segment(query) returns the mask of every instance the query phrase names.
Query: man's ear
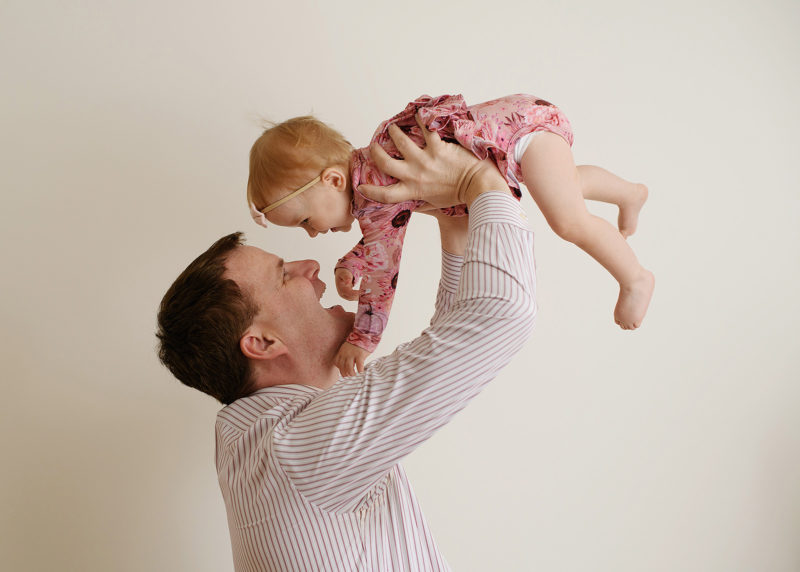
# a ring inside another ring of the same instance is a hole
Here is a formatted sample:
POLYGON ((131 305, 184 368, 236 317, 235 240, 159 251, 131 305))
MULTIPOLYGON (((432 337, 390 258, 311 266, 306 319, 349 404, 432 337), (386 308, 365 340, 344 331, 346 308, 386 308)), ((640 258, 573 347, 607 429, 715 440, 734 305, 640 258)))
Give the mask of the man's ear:
POLYGON ((253 329, 248 329, 244 334, 240 340, 240 348, 243 354, 248 358, 256 360, 271 360, 288 353, 288 349, 280 339, 270 334, 257 331, 253 329))
POLYGON ((347 188, 347 176, 344 170, 338 166, 335 166, 324 169, 321 175, 321 178, 324 183, 338 191, 345 191, 347 188))

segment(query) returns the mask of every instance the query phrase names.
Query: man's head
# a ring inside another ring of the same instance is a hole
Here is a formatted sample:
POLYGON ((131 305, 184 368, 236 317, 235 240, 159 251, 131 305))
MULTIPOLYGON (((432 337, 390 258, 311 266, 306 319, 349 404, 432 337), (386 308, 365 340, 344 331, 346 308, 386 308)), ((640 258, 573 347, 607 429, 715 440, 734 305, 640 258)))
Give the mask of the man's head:
POLYGON ((353 316, 338 306, 324 310, 319 301, 326 286, 317 277, 319 266, 313 261, 285 262, 277 256, 244 244, 242 233, 235 233, 220 239, 185 269, 163 297, 158 316, 159 358, 181 382, 206 393, 227 404, 262 387, 288 383, 300 383, 324 387, 336 380, 333 356, 352 328, 353 316))
POLYGON ((248 360, 239 349, 239 339, 258 311, 254 301, 232 280, 225 277, 226 261, 233 251, 243 244, 242 233, 233 233, 218 240, 183 271, 163 297, 158 314, 159 357, 163 364, 183 383, 210 395, 226 404, 248 393, 252 384, 248 360))

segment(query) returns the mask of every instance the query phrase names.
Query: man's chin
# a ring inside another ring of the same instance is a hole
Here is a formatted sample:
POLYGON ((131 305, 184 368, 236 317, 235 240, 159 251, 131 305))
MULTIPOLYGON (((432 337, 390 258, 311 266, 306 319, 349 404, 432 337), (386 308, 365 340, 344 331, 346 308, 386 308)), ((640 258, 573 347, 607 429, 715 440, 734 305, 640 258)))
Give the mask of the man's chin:
POLYGON ((350 328, 354 322, 355 316, 353 312, 346 311, 342 306, 337 304, 326 309, 327 312, 338 319, 347 320, 350 328))

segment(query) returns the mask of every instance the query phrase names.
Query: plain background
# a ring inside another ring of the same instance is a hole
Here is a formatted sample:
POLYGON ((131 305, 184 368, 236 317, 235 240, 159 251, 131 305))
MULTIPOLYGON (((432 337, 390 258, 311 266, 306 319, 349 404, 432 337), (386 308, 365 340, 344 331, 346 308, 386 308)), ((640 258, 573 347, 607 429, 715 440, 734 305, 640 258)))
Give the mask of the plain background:
MULTIPOLYGON (((540 310, 536 330, 520 355, 462 414, 404 462, 437 540, 455 570, 654 571, 795 571, 800 569, 800 370, 797 297, 800 255, 799 117, 800 5, 791 0, 756 2, 379 2, 43 1, 0 1, 0 118, 1 244, 0 567, 4 570, 125 571, 160 570, 224 571, 232 569, 226 520, 213 466, 216 402, 175 382, 155 358, 155 309, 167 287, 187 263, 223 233, 244 229, 252 243, 287 257, 320 259, 323 279, 331 283, 333 262, 358 240, 357 232, 311 240, 300 229, 262 229, 251 222, 244 200, 248 152, 263 118, 279 120, 312 112, 363 146, 378 123, 421 94, 462 93, 470 103, 518 92, 534 93, 563 107, 575 128, 576 161, 598 165, 650 186, 651 195, 631 244, 658 281, 645 326, 633 333, 620 331, 611 321, 617 286, 600 266, 550 231, 528 194, 523 201, 535 230, 540 310)), ((395 310, 378 355, 417 335, 431 314, 439 269, 438 236, 431 218, 415 216, 410 229, 395 310)), ((614 220, 615 211, 593 206, 595 212, 614 220)), ((338 302, 331 287, 322 302, 338 302)))

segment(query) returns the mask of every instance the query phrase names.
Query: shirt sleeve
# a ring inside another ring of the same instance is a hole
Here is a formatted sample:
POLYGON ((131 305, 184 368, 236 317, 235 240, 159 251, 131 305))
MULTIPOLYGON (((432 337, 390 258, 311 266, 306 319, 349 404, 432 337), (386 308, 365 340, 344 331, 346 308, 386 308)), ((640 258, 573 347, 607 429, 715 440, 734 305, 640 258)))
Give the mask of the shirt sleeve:
POLYGON ((450 309, 454 301, 464 261, 464 257, 442 250, 442 273, 439 284, 435 305, 435 310, 430 322, 431 326, 435 325, 450 309))
MULTIPOLYGON (((326 510, 341 511, 354 510, 369 501, 371 489, 383 479, 390 468, 444 425, 488 383, 522 346, 532 329, 535 312, 535 277, 532 236, 518 203, 503 193, 484 193, 474 201, 470 211, 469 236, 461 274, 452 304, 443 301, 439 317, 419 337, 369 365, 364 374, 340 379, 333 387, 314 398, 304 410, 274 434, 274 453, 296 488, 309 500, 326 510)), ((446 270, 439 288, 448 294, 454 283, 446 270)))

